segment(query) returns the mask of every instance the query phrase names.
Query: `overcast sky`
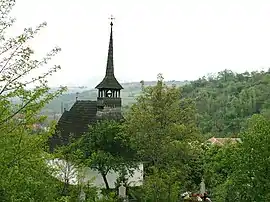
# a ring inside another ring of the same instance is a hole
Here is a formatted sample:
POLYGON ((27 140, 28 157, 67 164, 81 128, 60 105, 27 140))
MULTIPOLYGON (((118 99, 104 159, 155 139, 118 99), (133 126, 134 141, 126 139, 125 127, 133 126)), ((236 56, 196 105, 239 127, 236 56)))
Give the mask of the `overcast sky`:
POLYGON ((62 52, 54 59, 53 63, 62 65, 62 70, 53 76, 50 81, 50 85, 71 85, 75 86, 86 85, 92 87, 100 81, 105 73, 106 61, 110 29, 108 17, 112 14, 115 16, 114 39, 115 72, 117 79, 121 82, 147 80, 155 80, 158 73, 163 73, 166 80, 192 80, 212 72, 216 72, 226 69, 242 72, 246 70, 257 70, 270 67, 270 0, 264 0, 139 0, 133 1, 127 0, 23 0, 17 0, 17 4, 12 13, 18 18, 14 30, 19 31, 28 26, 34 26, 44 21, 49 24, 34 41, 34 47, 38 54, 45 53, 56 45, 62 47, 62 52))

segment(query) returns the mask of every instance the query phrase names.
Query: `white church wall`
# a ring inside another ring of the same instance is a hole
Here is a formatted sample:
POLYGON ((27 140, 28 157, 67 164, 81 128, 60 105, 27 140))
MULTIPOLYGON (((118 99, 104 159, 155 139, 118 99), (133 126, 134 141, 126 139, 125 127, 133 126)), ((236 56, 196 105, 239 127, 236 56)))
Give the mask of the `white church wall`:
MULTIPOLYGON (((82 169, 79 173, 78 171, 73 165, 63 160, 59 159, 53 159, 55 160, 50 160, 48 161, 48 165, 57 170, 54 174, 54 177, 65 183, 65 179, 68 179, 70 184, 76 185, 80 182, 85 183, 89 182, 94 186, 102 188, 106 187, 105 186, 105 184, 101 175, 96 171, 89 168, 86 168, 82 169)), ((134 171, 132 175, 129 173, 127 177, 129 186, 133 187, 136 186, 141 186, 143 182, 143 164, 139 164, 138 168, 134 169, 134 171)), ((110 188, 115 188, 116 179, 117 179, 119 175, 117 172, 112 171, 107 174, 107 178, 110 188)))
MULTIPOLYGON (((103 188, 105 187, 105 184, 103 179, 101 175, 96 171, 89 168, 85 168, 84 173, 85 178, 83 180, 85 183, 92 180, 93 184, 98 187, 103 188)), ((141 186, 143 182, 143 164, 140 164, 137 169, 134 169, 134 171, 132 175, 129 173, 128 174, 128 184, 133 187, 136 186, 141 186)), ((107 178, 108 182, 110 188, 115 188, 115 184, 117 179, 119 175, 119 173, 112 171, 107 174, 107 178)))

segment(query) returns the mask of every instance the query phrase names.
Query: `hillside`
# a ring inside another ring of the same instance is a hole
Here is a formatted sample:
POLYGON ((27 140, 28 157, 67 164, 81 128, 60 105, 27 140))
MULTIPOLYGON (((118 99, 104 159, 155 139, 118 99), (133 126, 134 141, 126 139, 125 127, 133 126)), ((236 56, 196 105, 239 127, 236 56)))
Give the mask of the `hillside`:
POLYGON ((183 97, 190 97, 196 101, 198 113, 198 125, 204 134, 210 133, 209 136, 213 135, 222 137, 225 136, 236 136, 241 129, 246 127, 244 126, 245 121, 254 114, 262 114, 270 118, 270 71, 264 72, 253 72, 249 73, 247 72, 239 74, 228 70, 220 72, 216 77, 202 78, 191 82, 183 87, 183 97))
MULTIPOLYGON (((76 99, 76 92, 75 89, 69 89, 66 93, 50 102, 44 109, 43 112, 47 115, 52 115, 61 113, 61 105, 63 105, 63 107, 68 109, 72 106, 76 99)), ((124 83, 121 85, 125 88, 121 91, 122 103, 123 101, 123 106, 129 105, 135 102, 135 98, 140 94, 141 90, 141 86, 140 82, 132 82, 130 83, 124 83)), ((97 94, 97 90, 95 89, 83 90, 81 88, 77 88, 79 89, 76 89, 78 93, 78 99, 83 100, 96 100, 97 94)), ((187 81, 167 81, 166 83, 169 85, 175 84, 176 86, 180 86, 185 84, 189 82, 187 81)), ((157 84, 156 83, 156 81, 144 81, 145 86, 149 86, 157 84)))

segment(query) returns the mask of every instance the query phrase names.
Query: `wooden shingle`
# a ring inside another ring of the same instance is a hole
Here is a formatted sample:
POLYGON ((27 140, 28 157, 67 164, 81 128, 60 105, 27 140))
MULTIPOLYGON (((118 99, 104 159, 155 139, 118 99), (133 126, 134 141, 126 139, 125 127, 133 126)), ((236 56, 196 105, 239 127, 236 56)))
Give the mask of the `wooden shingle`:
POLYGON ((96 119, 97 110, 96 101, 86 100, 78 100, 80 101, 76 101, 69 111, 65 111, 59 120, 57 125, 55 135, 51 138, 50 142, 50 146, 51 150, 57 145, 67 144, 70 141, 71 137, 77 138, 79 137, 88 130, 89 125, 95 122, 96 122, 97 118, 96 119))

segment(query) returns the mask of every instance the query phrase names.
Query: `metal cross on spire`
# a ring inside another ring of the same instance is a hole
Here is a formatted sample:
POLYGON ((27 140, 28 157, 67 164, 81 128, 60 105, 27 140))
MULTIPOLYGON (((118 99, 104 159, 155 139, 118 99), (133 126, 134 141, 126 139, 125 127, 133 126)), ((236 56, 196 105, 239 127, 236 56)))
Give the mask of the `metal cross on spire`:
POLYGON ((113 20, 115 20, 115 18, 113 16, 112 14, 110 18, 107 18, 111 20, 111 21, 110 25, 113 26, 113 20))

